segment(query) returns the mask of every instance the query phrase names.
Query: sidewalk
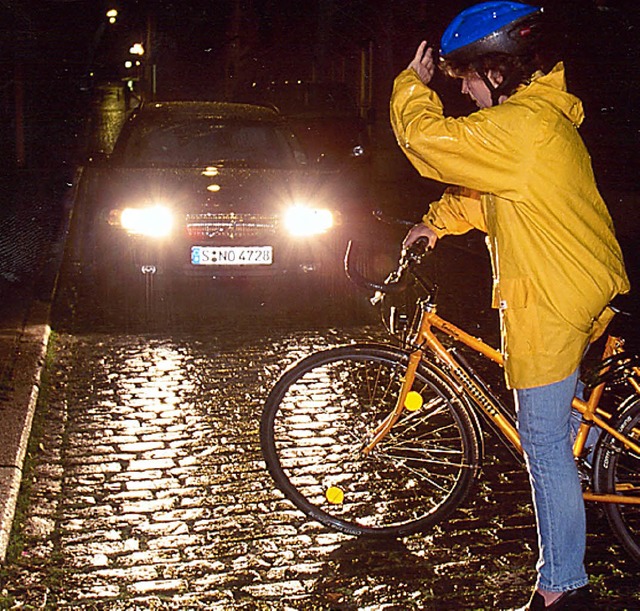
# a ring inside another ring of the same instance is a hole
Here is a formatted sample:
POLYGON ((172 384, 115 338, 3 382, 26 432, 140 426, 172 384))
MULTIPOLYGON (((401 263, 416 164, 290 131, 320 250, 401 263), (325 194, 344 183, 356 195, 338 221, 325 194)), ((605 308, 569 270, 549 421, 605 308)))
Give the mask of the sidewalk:
POLYGON ((49 303, 35 298, 30 290, 13 290, 8 304, 3 293, 0 324, 0 556, 0 561, 4 563, 21 482, 26 452, 39 391, 41 374, 44 365, 50 332, 49 321, 49 303))
POLYGON ((55 174, 44 179, 40 176, 17 176, 15 182, 5 187, 0 215, 0 562, 4 562, 15 512, 34 412, 36 407, 51 329, 49 324, 51 303, 58 270, 61 260, 64 234, 80 173, 76 172, 73 182, 64 184, 64 178, 55 174))

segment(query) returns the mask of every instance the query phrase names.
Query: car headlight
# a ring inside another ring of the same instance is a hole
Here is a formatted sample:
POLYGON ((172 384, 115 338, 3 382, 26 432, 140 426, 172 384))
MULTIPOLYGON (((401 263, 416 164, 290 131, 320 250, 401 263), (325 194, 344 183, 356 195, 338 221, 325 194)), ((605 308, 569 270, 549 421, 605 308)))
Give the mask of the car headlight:
POLYGON ((299 205, 291 207, 287 210, 284 216, 284 225, 287 231, 293 236, 301 237, 317 235, 325 233, 333 227, 334 223, 334 215, 330 210, 299 205))
POLYGON ((110 224, 118 225, 130 234, 158 238, 167 237, 171 233, 173 226, 173 215, 171 210, 167 207, 160 205, 138 208, 126 208, 112 211, 109 220, 110 224))

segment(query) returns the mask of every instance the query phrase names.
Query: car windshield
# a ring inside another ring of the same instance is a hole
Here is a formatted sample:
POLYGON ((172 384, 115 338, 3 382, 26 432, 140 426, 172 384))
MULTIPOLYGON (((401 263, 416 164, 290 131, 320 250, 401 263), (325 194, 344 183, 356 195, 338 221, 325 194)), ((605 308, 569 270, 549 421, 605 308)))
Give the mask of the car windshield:
POLYGON ((180 122, 173 122, 169 125, 139 125, 137 129, 132 129, 115 152, 120 163, 133 167, 195 167, 213 165, 259 168, 290 167, 304 162, 304 156, 298 147, 293 135, 275 125, 262 122, 238 122, 207 118, 190 119, 180 122))

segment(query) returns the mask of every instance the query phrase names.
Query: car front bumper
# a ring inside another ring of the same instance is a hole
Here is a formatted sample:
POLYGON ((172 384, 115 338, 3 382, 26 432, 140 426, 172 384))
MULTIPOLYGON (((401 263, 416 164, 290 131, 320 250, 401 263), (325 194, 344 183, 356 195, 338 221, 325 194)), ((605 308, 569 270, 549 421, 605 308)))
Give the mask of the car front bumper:
POLYGON ((229 238, 184 235, 163 240, 130 235, 113 228, 96 239, 93 258, 93 266, 98 275, 133 276, 150 274, 168 277, 215 279, 220 278, 280 277, 312 276, 342 274, 342 262, 346 241, 341 232, 335 231, 326 235, 295 239, 273 236, 268 239, 253 237, 229 238))

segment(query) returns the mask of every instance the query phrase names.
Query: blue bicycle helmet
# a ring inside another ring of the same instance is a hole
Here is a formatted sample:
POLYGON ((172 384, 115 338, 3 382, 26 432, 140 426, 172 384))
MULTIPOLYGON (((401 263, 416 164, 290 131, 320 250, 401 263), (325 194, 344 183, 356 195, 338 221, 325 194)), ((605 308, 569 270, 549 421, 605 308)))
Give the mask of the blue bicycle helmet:
POLYGON ((542 12, 542 8, 518 2, 502 1, 496 0, 475 5, 463 11, 454 18, 442 36, 440 55, 443 60, 467 61, 488 53, 501 53, 519 55, 526 53, 534 37, 535 27, 542 12))

